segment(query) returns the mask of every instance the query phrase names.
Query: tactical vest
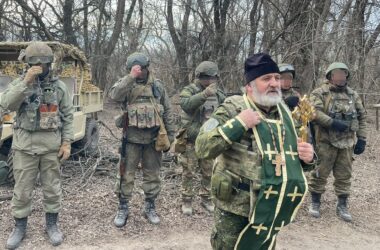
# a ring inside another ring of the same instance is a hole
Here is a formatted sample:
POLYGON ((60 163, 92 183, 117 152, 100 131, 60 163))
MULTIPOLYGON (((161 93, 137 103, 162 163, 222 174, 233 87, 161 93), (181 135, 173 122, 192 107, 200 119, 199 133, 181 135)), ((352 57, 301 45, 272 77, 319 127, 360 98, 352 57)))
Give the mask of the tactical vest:
POLYGON ((355 139, 355 134, 359 129, 359 125, 358 114, 355 105, 355 92, 350 88, 348 87, 344 90, 346 91, 336 92, 329 89, 329 85, 322 86, 325 105, 324 110, 331 118, 339 120, 347 125, 349 129, 343 132, 335 131, 328 129, 328 135, 329 141, 335 146, 339 148, 345 148, 353 146, 355 139))
MULTIPOLYGON (((216 158, 220 164, 221 168, 229 171, 246 180, 253 181, 256 187, 260 189, 261 181, 261 164, 262 158, 259 153, 259 149, 253 135, 252 130, 248 130, 243 136, 239 142, 233 142, 231 147, 222 154, 216 158)), ((235 116, 243 110, 247 108, 245 103, 243 99, 240 95, 239 98, 233 99, 233 105, 237 108, 234 110, 229 110, 231 117, 235 116)))
POLYGON ((58 130, 61 126, 61 121, 59 113, 59 107, 57 80, 46 83, 42 83, 39 85, 33 85, 33 90, 30 96, 26 97, 21 105, 19 110, 16 115, 14 128, 21 128, 28 131, 32 132, 37 131, 54 131, 58 130))
POLYGON ((127 109, 129 121, 128 122, 128 126, 135 127, 142 129, 147 128, 156 128, 160 126, 160 119, 158 115, 155 110, 155 104, 160 116, 162 117, 164 111, 164 107, 157 101, 153 94, 152 85, 148 83, 144 85, 140 84, 135 84, 130 93, 128 99, 127 109))

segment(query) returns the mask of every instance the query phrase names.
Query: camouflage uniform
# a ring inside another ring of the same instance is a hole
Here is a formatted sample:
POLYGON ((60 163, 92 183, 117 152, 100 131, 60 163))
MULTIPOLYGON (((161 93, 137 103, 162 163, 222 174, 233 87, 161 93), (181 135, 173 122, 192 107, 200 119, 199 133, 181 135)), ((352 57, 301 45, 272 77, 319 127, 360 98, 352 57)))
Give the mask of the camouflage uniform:
POLYGON ((310 98, 317 111, 317 117, 314 122, 316 126, 316 151, 320 161, 317 167, 313 172, 309 186, 311 192, 320 193, 324 193, 328 176, 332 170, 335 178, 334 185, 336 195, 350 195, 352 167, 352 157, 353 147, 355 143, 355 137, 366 138, 367 134, 366 119, 366 113, 361 100, 356 91, 348 87, 342 90, 327 82, 320 87, 314 90, 311 94, 310 98), (344 132, 335 131, 330 128, 333 118, 330 116, 337 117, 343 121, 349 123, 350 129, 344 132))
MULTIPOLYGON (((291 110, 293 110, 295 106, 297 106, 300 96, 300 95, 290 84, 290 88, 286 89, 281 88, 283 99, 290 109, 291 110)), ((295 77, 295 70, 292 64, 283 63, 278 65, 280 72, 281 75, 283 76, 290 73, 291 75, 292 73, 292 79, 296 78, 295 77)))
MULTIPOLYGON (((212 175, 211 192, 213 201, 216 207, 214 217, 214 225, 211 239, 211 243, 214 249, 220 250, 225 249, 233 249, 245 228, 249 225, 250 218, 253 214, 256 203, 260 198, 265 189, 261 184, 263 158, 260 153, 259 143, 255 140, 261 137, 256 137, 251 129, 247 130, 240 124, 237 121, 236 115, 247 107, 244 101, 247 97, 245 96, 233 96, 226 99, 224 103, 219 106, 212 116, 202 127, 196 141, 196 152, 199 158, 213 159, 217 156, 212 175), (231 129, 236 128, 235 132, 230 133, 234 135, 239 134, 234 141, 230 141, 223 132, 223 128, 228 128, 231 124, 231 129), (228 184, 231 180, 232 184, 232 193, 226 192, 228 184), (237 132, 239 126, 244 132, 237 132)), ((277 107, 273 107, 267 114, 264 110, 260 110, 267 119, 280 119, 280 113, 277 107)), ((273 248, 275 244, 275 236, 262 245, 263 249, 273 248)), ((290 112, 285 108, 285 104, 280 104, 282 112, 290 112)), ((293 124, 293 134, 288 137, 295 139, 295 130, 293 124)), ((302 173, 302 177, 302 183, 306 181, 302 173)), ((276 206, 268 207, 267 212, 276 206)), ((299 163, 299 159, 296 157, 294 161, 299 163)), ((272 165, 268 170, 273 172, 272 165)), ((308 165, 302 163, 304 167, 308 165)), ((297 201, 301 202, 303 198, 297 201)), ((294 165, 294 169, 298 168, 294 165)), ((305 188, 305 184, 301 185, 305 188)), ((290 207, 294 206, 289 204, 290 207)))
MULTIPOLYGON (((157 197, 161 189, 159 173, 161 168, 162 152, 155 151, 155 143, 159 129, 159 119, 156 113, 152 102, 154 102, 159 111, 166 128, 170 142, 172 142, 174 135, 174 125, 170 100, 168 95, 161 81, 155 79, 151 73, 145 83, 139 83, 130 75, 125 76, 113 85, 110 90, 109 96, 114 100, 123 104, 124 108, 128 111, 128 120, 126 154, 126 169, 123 178, 121 190, 120 189, 120 180, 117 180, 115 192, 121 197, 121 204, 131 199, 134 185, 135 173, 137 167, 141 160, 143 175, 143 183, 142 188, 145 194, 146 202, 154 207, 154 201, 157 197)), ((130 58, 137 54, 141 54, 135 52, 130 58)))
MULTIPOLYGON (((328 177, 332 170, 334 177, 334 184, 335 192, 338 198, 337 214, 343 219, 350 222, 352 219, 347 209, 347 198, 350 194, 352 170, 352 157, 353 149, 357 136, 358 140, 365 143, 367 134, 366 117, 366 112, 361 100, 357 92, 347 86, 343 87, 338 87, 326 81, 323 85, 313 91, 310 98, 317 111, 317 115, 314 122, 315 128, 316 151, 319 158, 318 164, 316 168, 311 174, 309 186, 312 196, 312 202, 308 213, 315 217, 320 217, 319 210, 321 194, 325 192, 325 187, 328 177), (335 125, 344 124, 343 129, 337 130, 335 125), (343 208, 344 213, 339 209, 343 208)), ((344 64, 338 63, 344 69, 348 70, 344 64)), ((332 70, 328 70, 327 77, 330 72, 332 70)), ((329 68, 334 65, 333 63, 329 68)))
POLYGON ((213 160, 197 159, 194 146, 195 140, 199 132, 200 127, 204 123, 219 104, 223 102, 225 97, 222 90, 218 89, 216 96, 206 97, 203 92, 205 88, 196 79, 195 83, 189 85, 184 88, 180 94, 180 104, 182 109, 181 118, 181 127, 187 130, 187 139, 186 152, 185 152, 179 156, 179 162, 183 169, 182 178, 182 196, 183 200, 191 200, 194 195, 193 179, 195 176, 197 170, 200 169, 202 177, 201 182, 201 187, 199 191, 199 194, 203 200, 209 200, 210 192, 210 183, 213 160))
POLYGON ((28 111, 29 107, 26 100, 33 98, 39 89, 35 86, 31 87, 25 85, 21 78, 17 79, 10 83, 10 87, 4 92, 0 100, 0 105, 5 108, 17 112, 15 120, 12 148, 14 151, 14 176, 15 180, 14 195, 12 201, 12 214, 17 218, 22 218, 28 216, 31 212, 31 206, 32 194, 36 178, 39 172, 44 192, 44 211, 52 213, 58 213, 61 207, 61 189, 59 168, 60 164, 57 154, 63 140, 73 141, 73 108, 71 98, 65 84, 56 78, 52 77, 40 83, 42 89, 54 86, 60 113, 60 121, 61 125, 56 129, 43 129, 40 127, 35 127, 33 123, 38 122, 39 114, 28 111), (31 115, 36 117, 30 118, 31 115))
MULTIPOLYGON (((15 183, 12 201, 12 214, 16 219, 16 227, 19 219, 25 219, 32 213, 32 198, 36 179, 39 173, 44 197, 43 203, 47 218, 47 225, 51 218, 56 223, 58 213, 61 208, 62 193, 60 177, 60 161, 58 157, 58 153, 63 142, 70 142, 74 140, 73 131, 73 111, 72 99, 65 84, 56 77, 48 75, 44 78, 38 80, 38 84, 29 85, 24 82, 22 77, 12 81, 0 98, 0 106, 4 109, 17 112, 15 119, 12 147, 14 152, 13 171, 15 183), (52 106, 56 107, 56 112, 51 110, 52 106)), ((60 244, 61 239, 55 243, 60 244)))
POLYGON ((300 93, 292 88, 286 90, 282 89, 282 96, 284 100, 288 98, 293 96, 300 97, 300 93))

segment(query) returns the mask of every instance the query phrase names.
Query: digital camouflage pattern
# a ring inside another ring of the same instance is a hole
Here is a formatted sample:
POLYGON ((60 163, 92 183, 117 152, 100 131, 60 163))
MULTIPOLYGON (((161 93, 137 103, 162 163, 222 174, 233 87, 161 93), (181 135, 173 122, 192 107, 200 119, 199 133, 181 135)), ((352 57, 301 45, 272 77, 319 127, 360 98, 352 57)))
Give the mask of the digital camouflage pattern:
POLYGON ((203 200, 210 200, 210 185, 213 162, 212 160, 198 159, 195 153, 195 147, 194 143, 188 143, 186 146, 186 150, 183 154, 179 155, 179 163, 183 170, 182 173, 182 196, 183 200, 191 200, 194 196, 195 192, 194 187, 194 180, 196 177, 198 171, 201 175, 201 186, 198 193, 203 200))
MULTIPOLYGON (((180 104, 182 109, 181 116, 181 129, 186 129, 185 136, 187 139, 186 151, 179 155, 179 162, 183 169, 182 178, 182 196, 184 200, 191 200, 194 195, 194 179, 198 170, 201 174, 201 187, 198 194, 205 200, 209 200, 210 194, 210 182, 213 162, 212 160, 198 159, 196 156, 194 143, 197 136, 202 125, 210 116, 220 103, 224 102, 225 96, 222 90, 218 89, 216 96, 209 97, 205 97, 203 91, 205 89, 200 83, 198 79, 194 83, 187 86, 180 92, 180 104)), ((200 64, 197 69, 201 72, 205 72, 212 75, 215 72, 207 72, 207 69, 200 64)), ((212 65, 206 65, 207 66, 214 66, 212 65)))
MULTIPOLYGON (((244 224, 244 220, 238 219, 233 227, 230 223, 222 224, 218 221, 214 221, 218 228, 214 229, 213 235, 222 240, 228 238, 230 242, 234 240, 236 249, 247 249, 248 245, 253 249, 262 249, 272 248, 275 243, 275 237, 281 225, 286 225, 294 218, 306 192, 306 179, 302 172, 302 164, 297 155, 296 133, 289 110, 282 103, 272 109, 267 113, 257 108, 245 95, 229 97, 214 113, 209 121, 204 124, 196 141, 196 153, 201 158, 211 159, 216 157, 216 162, 213 170, 211 190, 213 201, 218 209, 245 218, 250 224, 244 224), (271 126, 277 138, 282 134, 282 130, 285 129, 285 135, 284 150, 281 155, 286 164, 282 169, 282 176, 275 176, 273 162, 274 147, 269 126, 271 126), (267 122, 263 121, 252 130, 246 130, 237 117, 235 116, 248 107, 258 110, 267 122), (228 228, 234 228, 241 233, 234 236, 230 234, 228 228), (279 125, 280 117, 283 117, 284 128, 279 125), (212 123, 214 118, 217 122, 215 126, 208 126, 212 123), (227 188, 231 182, 232 188, 227 188), (296 199, 291 197, 296 194, 296 199), (225 190, 230 190, 229 194, 225 190)), ((213 245, 220 245, 224 243, 220 242, 213 245)))
POLYGON ((312 173, 310 181, 310 191, 317 193, 324 193, 327 179, 332 170, 335 178, 334 184, 336 195, 347 194, 350 192, 352 168, 352 159, 353 147, 357 137, 365 140, 367 136, 366 113, 365 109, 359 96, 356 91, 348 87, 340 89, 327 82, 320 87, 316 89, 311 93, 310 100, 316 108, 316 118, 314 122, 316 142, 316 152, 320 160, 316 168, 312 173), (330 128, 334 117, 345 123, 349 126, 349 130, 342 132, 335 131, 330 128))
POLYGON ((180 96, 180 105, 182 109, 181 114, 181 128, 186 128, 187 132, 187 140, 194 143, 196 138, 203 123, 208 119, 207 115, 212 113, 224 100, 225 96, 224 92, 220 89, 217 90, 216 98, 208 98, 204 95, 203 90, 205 89, 200 83, 198 79, 195 82, 187 86, 181 91, 180 96), (210 102, 207 101, 210 100, 210 102))

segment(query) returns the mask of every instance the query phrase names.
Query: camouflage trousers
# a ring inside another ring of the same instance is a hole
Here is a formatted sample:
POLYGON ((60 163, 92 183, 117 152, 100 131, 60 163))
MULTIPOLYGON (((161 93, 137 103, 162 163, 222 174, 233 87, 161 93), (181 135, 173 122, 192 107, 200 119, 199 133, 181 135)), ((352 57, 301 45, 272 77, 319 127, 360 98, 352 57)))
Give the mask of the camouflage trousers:
POLYGON ((57 156, 58 152, 56 152, 40 155, 31 155, 15 149, 14 153, 13 168, 15 183, 12 201, 12 215, 17 218, 23 218, 29 216, 32 210, 32 202, 33 192, 38 174, 40 172, 40 179, 42 187, 44 211, 48 213, 58 213, 61 208, 61 203, 62 195, 60 175, 60 163, 57 156))
MULTIPOLYGON (((135 173, 139 163, 141 162, 142 169, 143 173, 143 181, 142 188, 144 192, 146 198, 154 199, 158 196, 161 189, 161 181, 159 176, 160 172, 162 157, 162 153, 155 150, 154 144, 145 144, 127 143, 126 148, 126 168, 121 187, 122 191, 121 193, 125 198, 130 199, 132 196, 133 189, 134 187, 135 173)), ((120 176, 118 173, 115 189, 116 194, 120 194, 120 176)))
MULTIPOLYGON (((213 250, 233 250, 243 229, 248 225, 249 221, 247 217, 242 216, 238 215, 222 210, 218 208, 215 208, 214 215, 214 225, 212 230, 211 239, 211 243, 213 250)), ((275 250, 276 242, 275 241, 271 250, 275 250)))
POLYGON ((195 192, 194 187, 194 180, 196 177, 198 170, 201 174, 201 186, 199 190, 199 194, 203 199, 210 200, 211 181, 211 177, 213 164, 212 160, 197 159, 195 152, 195 145, 192 143, 187 143, 186 150, 183 154, 179 155, 179 162, 183 169, 182 176, 182 197, 184 200, 193 198, 195 192))
POLYGON ((320 142, 317 146, 316 151, 319 158, 319 162, 315 170, 312 171, 309 183, 309 191, 317 193, 324 193, 326 189, 325 187, 327 182, 327 179, 331 172, 333 172, 334 180, 334 186, 336 195, 350 195, 352 168, 352 154, 353 150, 352 148, 340 149, 335 147, 328 143, 322 143, 320 142))

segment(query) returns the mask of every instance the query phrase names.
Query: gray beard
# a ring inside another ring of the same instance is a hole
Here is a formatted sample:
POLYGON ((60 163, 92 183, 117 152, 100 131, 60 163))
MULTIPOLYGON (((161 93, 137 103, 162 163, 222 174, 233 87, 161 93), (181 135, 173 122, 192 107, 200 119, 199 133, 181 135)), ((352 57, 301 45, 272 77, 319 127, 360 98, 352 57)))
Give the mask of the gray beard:
POLYGON ((272 107, 277 105, 278 104, 282 101, 282 94, 280 89, 278 89, 278 95, 276 96, 271 96, 264 94, 259 94, 257 90, 256 84, 255 81, 252 85, 253 90, 252 95, 254 101, 258 104, 262 106, 268 107, 272 107))

